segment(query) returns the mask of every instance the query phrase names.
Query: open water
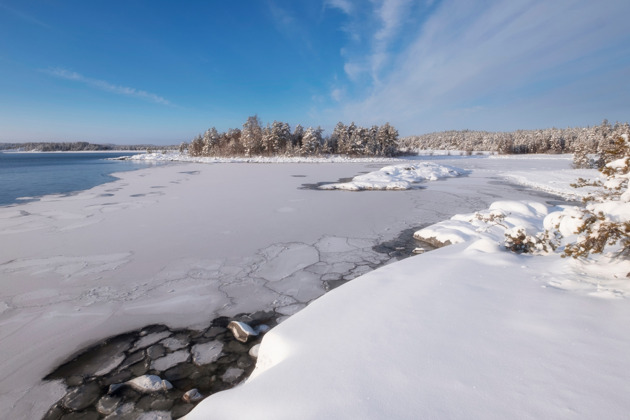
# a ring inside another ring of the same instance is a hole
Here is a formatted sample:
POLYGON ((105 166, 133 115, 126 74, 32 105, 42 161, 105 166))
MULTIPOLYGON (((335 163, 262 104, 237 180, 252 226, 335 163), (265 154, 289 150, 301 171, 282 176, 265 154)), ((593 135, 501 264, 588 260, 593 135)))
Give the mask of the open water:
POLYGON ((134 155, 138 152, 78 152, 38 153, 30 152, 28 153, 0 153, 0 206, 4 206, 36 199, 38 197, 51 194, 66 194, 87 189, 116 179, 111 173, 140 169, 147 167, 151 163, 132 161, 107 160, 109 158, 134 155))

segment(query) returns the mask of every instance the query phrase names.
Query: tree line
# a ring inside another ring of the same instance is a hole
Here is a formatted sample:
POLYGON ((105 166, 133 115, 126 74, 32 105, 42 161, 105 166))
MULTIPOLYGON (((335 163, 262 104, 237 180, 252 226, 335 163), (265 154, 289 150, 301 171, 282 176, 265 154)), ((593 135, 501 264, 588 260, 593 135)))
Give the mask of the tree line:
MULTIPOLYGON (((158 146, 135 145, 94 144, 87 142, 28 142, 26 143, 0 143, 0 150, 11 151, 47 152, 66 152, 89 151, 137 151, 146 150, 149 148, 155 148, 158 146)), ((166 149, 173 148, 172 146, 159 146, 160 149, 166 149)))
POLYGON ((489 151, 501 154, 570 153, 578 152, 589 154, 599 154, 608 147, 611 140, 630 133, 630 127, 628 123, 619 123, 611 124, 605 119, 601 125, 583 128, 579 127, 562 129, 556 128, 529 130, 519 130, 512 132, 494 132, 465 130, 430 133, 418 136, 411 136, 400 139, 398 147, 407 152, 419 150, 457 150, 470 152, 479 151, 489 151))
POLYGON ((388 123, 368 128, 358 126, 353 123, 346 125, 339 121, 330 136, 324 136, 322 127, 304 127, 299 124, 292 130, 288 123, 277 121, 263 126, 258 116, 250 116, 240 129, 236 128, 221 133, 213 126, 203 134, 199 134, 189 143, 181 143, 180 152, 186 152, 191 156, 225 157, 230 156, 312 156, 328 154, 337 154, 353 156, 393 156, 398 154, 398 131, 388 123))

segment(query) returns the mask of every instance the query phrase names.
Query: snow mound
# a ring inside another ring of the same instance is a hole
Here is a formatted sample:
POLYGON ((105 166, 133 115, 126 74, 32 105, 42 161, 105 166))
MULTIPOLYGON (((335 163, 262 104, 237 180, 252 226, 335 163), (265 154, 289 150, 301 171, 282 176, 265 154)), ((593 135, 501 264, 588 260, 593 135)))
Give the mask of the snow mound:
POLYGON ((511 229, 522 228, 529 233, 535 233, 543 230, 543 220, 548 214, 548 208, 542 204, 534 202, 498 201, 491 205, 489 209, 469 214, 455 215, 450 219, 424 228, 414 233, 414 238, 440 246, 472 241, 480 239, 486 239, 499 243, 503 243, 507 231, 511 229))
POLYGON ((257 367, 251 377, 237 388, 209 396, 184 418, 191 420, 233 418, 236 405, 242 418, 255 419, 328 418, 332 419, 435 418, 463 419, 548 418, 626 418, 630 405, 627 372, 630 368, 630 336, 626 333, 630 307, 625 299, 599 299, 618 296, 610 288, 587 294, 577 288, 579 273, 572 269, 574 261, 555 254, 536 256, 509 252, 497 242, 514 225, 540 229, 549 212, 543 204, 528 202, 495 202, 489 210, 460 216, 431 228, 438 234, 448 225, 449 231, 462 231, 467 241, 382 267, 330 292, 269 332, 260 345, 257 367))
POLYGON ((371 190, 406 190, 412 188, 413 184, 425 181, 434 181, 440 179, 451 177, 455 177, 465 174, 464 170, 450 166, 436 164, 431 162, 423 162, 419 163, 386 166, 376 171, 354 177, 352 182, 328 184, 320 186, 319 189, 328 190, 346 190, 350 191, 371 190))

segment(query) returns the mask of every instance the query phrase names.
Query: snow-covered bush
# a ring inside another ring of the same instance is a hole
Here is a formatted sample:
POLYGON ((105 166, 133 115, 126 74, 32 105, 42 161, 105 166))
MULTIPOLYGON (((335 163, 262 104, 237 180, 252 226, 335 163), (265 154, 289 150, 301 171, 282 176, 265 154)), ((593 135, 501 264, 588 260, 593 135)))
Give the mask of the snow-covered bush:
POLYGON ((628 189, 628 181, 630 177, 630 143, 627 135, 623 135, 610 142, 608 146, 601 153, 602 164, 600 171, 604 179, 592 181, 581 179, 573 186, 578 187, 589 186, 598 188, 584 199, 587 204, 584 208, 575 208, 567 209, 559 214, 547 216, 553 219, 546 222, 547 234, 555 236, 563 235, 564 256, 569 256, 574 258, 587 257, 592 254, 610 253, 611 256, 626 258, 630 256, 630 193, 628 189), (573 232, 567 232, 566 225, 574 228, 573 232))
POLYGON ((533 235, 528 233, 525 228, 519 226, 506 230, 505 235, 505 247, 512 252, 521 253, 547 253, 557 249, 557 242, 554 234, 552 239, 549 237, 550 233, 546 231, 537 233, 533 235))

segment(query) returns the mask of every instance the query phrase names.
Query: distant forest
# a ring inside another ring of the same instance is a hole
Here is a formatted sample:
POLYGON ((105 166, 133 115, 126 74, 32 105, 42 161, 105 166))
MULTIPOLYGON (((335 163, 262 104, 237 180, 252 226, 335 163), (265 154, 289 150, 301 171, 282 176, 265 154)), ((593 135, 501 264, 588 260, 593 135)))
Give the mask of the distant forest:
POLYGON ((563 129, 555 128, 532 130, 519 130, 512 132, 493 132, 465 130, 461 131, 450 131, 431 133, 418 136, 411 136, 400 139, 397 146, 406 153, 422 150, 456 150, 469 152, 482 151, 489 151, 501 154, 576 153, 601 154, 603 150, 607 149, 612 141, 624 134, 630 134, 630 127, 628 123, 616 123, 612 125, 605 119, 601 125, 583 128, 567 128, 563 129))
MULTIPOLYGON (((125 145, 103 144, 94 144, 86 142, 30 142, 28 143, 0 143, 0 151, 18 151, 41 152, 84 151, 143 151, 152 148, 156 148, 156 146, 144 145, 125 145)), ((159 146, 160 150, 164 149, 175 148, 175 146, 159 146)))

